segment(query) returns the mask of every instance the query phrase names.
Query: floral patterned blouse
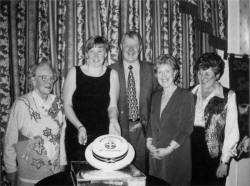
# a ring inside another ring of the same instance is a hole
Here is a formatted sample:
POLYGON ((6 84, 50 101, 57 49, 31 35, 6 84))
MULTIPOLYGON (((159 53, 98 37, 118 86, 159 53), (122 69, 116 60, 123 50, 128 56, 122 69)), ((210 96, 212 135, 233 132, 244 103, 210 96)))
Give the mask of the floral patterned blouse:
POLYGON ((30 183, 35 183, 44 178, 60 171, 60 166, 67 164, 66 160, 64 140, 66 123, 65 122, 65 118, 62 112, 63 106, 61 100, 54 95, 50 94, 45 102, 35 91, 34 91, 17 99, 13 105, 10 114, 4 144, 4 161, 7 173, 12 173, 18 171, 18 178, 22 181, 30 183), (17 166, 16 160, 18 164, 17 166))

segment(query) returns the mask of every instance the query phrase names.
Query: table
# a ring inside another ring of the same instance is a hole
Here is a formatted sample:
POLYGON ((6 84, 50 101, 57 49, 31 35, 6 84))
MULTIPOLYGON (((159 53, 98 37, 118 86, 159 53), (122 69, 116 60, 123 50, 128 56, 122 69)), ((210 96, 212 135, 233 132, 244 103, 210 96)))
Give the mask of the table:
MULTIPOLYGON (((44 180, 39 181, 35 186, 69 186, 73 186, 73 184, 70 173, 69 171, 64 171, 48 177, 43 179, 44 180)), ((164 181, 158 178, 148 175, 147 174, 146 182, 146 186, 166 185, 170 185, 164 181)), ((93 185, 98 185, 96 184, 90 184, 93 185)))

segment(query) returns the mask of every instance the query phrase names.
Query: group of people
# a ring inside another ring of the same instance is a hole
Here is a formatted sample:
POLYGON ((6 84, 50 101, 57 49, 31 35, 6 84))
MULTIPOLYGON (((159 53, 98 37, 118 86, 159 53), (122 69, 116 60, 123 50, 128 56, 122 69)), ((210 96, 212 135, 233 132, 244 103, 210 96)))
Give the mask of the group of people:
POLYGON ((63 102, 57 97, 51 94, 56 79, 54 71, 49 62, 42 62, 34 66, 31 70, 31 79, 34 87, 33 91, 17 99, 13 105, 11 110, 4 143, 4 161, 8 178, 12 184, 25 185, 33 185, 40 180, 48 176, 67 169, 66 165, 73 161, 85 161, 84 153, 85 149, 96 137, 109 133, 123 136, 134 147, 136 154, 133 163, 138 169, 146 174, 162 179, 166 184, 175 185, 224 185, 226 176, 228 172, 230 160, 235 154, 235 150, 239 137, 237 115, 236 96, 233 91, 223 87, 218 81, 224 72, 224 61, 215 53, 205 53, 198 60, 194 68, 199 83, 191 91, 178 87, 180 72, 178 61, 172 56, 165 54, 159 56, 153 64, 143 62, 139 58, 142 47, 142 41, 140 36, 137 32, 129 31, 122 38, 120 47, 121 51, 120 61, 109 66, 105 66, 109 47, 108 41, 102 36, 91 37, 87 40, 85 48, 86 58, 82 65, 70 68, 64 83, 63 96, 63 102))

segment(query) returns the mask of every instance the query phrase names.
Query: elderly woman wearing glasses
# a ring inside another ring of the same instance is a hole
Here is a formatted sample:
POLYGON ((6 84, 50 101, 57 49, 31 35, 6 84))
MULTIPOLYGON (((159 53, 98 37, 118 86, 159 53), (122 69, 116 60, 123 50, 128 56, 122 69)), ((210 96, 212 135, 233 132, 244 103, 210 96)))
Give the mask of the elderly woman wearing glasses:
POLYGON ((66 159, 64 143, 65 121, 62 111, 62 102, 57 96, 50 94, 53 88, 54 83, 56 79, 52 68, 48 62, 42 62, 31 67, 31 80, 34 90, 29 93, 18 98, 16 100, 12 106, 10 113, 4 144, 4 161, 8 179, 12 185, 33 185, 40 180, 50 175, 54 174, 63 170, 66 163, 66 159))

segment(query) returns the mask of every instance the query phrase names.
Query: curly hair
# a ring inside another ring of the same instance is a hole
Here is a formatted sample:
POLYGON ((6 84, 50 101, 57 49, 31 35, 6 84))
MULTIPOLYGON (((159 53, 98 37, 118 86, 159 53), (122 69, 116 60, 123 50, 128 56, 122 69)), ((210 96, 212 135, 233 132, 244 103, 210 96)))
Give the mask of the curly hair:
POLYGON ((210 66, 213 70, 216 76, 219 75, 217 80, 219 80, 223 74, 224 72, 225 64, 221 57, 218 54, 214 53, 204 53, 203 55, 199 57, 195 65, 194 66, 194 72, 197 74, 198 71, 201 70, 206 70, 210 68, 210 66))

